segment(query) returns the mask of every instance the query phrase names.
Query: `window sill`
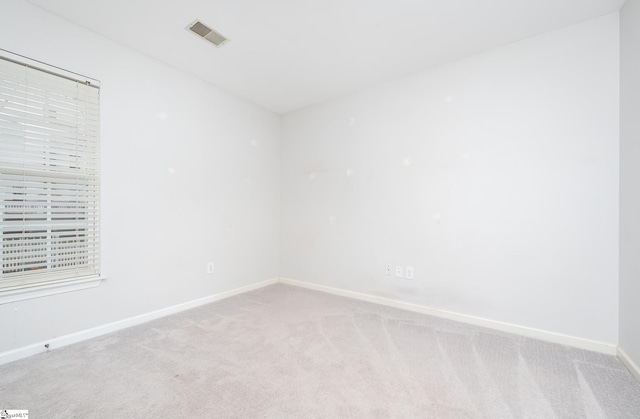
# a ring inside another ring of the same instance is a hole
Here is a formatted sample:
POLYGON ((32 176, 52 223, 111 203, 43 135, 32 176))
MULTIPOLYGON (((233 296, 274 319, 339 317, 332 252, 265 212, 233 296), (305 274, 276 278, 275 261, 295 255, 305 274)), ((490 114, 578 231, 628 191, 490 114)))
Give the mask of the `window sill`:
POLYGON ((96 287, 100 284, 102 280, 107 279, 103 276, 96 277, 76 278, 74 279, 24 287, 17 287, 0 290, 0 305, 24 300, 42 297, 69 292, 96 287))

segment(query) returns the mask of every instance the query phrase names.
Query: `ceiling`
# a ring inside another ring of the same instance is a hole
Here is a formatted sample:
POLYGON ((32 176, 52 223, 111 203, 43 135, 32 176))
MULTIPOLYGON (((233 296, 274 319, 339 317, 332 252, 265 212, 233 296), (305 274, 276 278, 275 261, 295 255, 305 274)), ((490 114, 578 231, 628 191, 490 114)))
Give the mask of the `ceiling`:
POLYGON ((625 0, 109 0, 28 0, 29 2, 188 73, 275 112, 283 113, 367 87, 459 59, 538 34, 607 14, 618 10, 625 0), (218 49, 185 29, 197 18, 231 40, 218 49))

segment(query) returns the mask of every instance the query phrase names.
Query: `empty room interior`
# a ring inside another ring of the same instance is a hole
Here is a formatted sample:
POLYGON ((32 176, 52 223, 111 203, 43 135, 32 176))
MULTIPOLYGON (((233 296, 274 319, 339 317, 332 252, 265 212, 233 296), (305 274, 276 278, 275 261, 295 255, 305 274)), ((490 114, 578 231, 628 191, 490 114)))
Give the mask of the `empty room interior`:
POLYGON ((217 417, 640 418, 640 0, 327 0, 181 0, 1 0, 0 5, 0 261, 0 411, 27 412, 33 417, 217 417))

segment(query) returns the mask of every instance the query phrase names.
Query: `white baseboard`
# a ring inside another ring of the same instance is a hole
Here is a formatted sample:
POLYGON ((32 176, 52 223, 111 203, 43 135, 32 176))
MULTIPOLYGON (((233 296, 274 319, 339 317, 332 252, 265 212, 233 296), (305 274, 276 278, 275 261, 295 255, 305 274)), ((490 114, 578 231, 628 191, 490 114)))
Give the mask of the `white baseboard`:
POLYGON ((618 347, 617 350, 617 355, 620 360, 634 377, 640 382, 640 366, 633 361, 629 356, 622 348, 618 347))
POLYGON ((617 355, 617 345, 605 343, 533 328, 458 313, 381 297, 301 281, 280 277, 279 282, 284 284, 296 286, 338 295, 397 308, 461 322, 519 335, 550 342, 611 355, 617 355))
POLYGON ((280 283, 319 291, 383 305, 457 321, 560 344, 612 355, 617 355, 635 376, 640 380, 640 369, 628 356, 624 351, 614 345, 512 324, 477 317, 428 307, 415 304, 326 286, 285 278, 274 278, 217 294, 176 305, 148 313, 56 338, 8 351, 0 353, 0 365, 99 336, 130 327, 173 314, 270 285, 280 283), (50 345, 46 349, 45 344, 50 345))
POLYGON ((217 294, 190 301, 155 311, 74 333, 58 337, 42 342, 0 353, 0 365, 58 348, 116 331, 137 325, 206 304, 240 294, 280 282, 277 278, 274 278, 217 294), (44 345, 49 344, 48 349, 44 345))

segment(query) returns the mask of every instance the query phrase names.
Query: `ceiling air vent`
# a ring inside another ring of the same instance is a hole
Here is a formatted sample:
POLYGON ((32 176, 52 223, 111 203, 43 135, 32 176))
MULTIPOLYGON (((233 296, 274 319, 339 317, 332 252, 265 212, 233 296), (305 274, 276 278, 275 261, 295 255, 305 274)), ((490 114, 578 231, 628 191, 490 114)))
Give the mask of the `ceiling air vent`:
POLYGON ((200 37, 219 47, 226 43, 228 39, 218 32, 210 28, 206 25, 198 20, 195 21, 186 28, 200 37))

